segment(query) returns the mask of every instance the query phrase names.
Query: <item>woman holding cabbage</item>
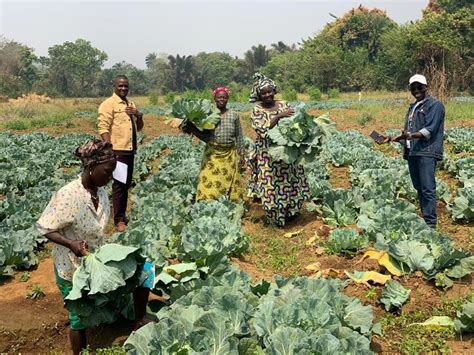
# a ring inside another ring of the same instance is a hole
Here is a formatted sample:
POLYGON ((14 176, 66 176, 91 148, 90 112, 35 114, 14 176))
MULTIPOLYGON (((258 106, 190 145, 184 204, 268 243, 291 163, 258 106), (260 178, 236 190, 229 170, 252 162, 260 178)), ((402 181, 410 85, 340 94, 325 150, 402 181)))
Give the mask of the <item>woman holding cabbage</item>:
POLYGON ((208 129, 200 130, 187 119, 180 128, 185 132, 193 134, 206 143, 206 147, 201 165, 201 169, 197 189, 196 200, 212 200, 217 199, 222 196, 226 196, 232 201, 237 202, 243 199, 242 177, 240 173, 240 169, 243 165, 245 153, 242 131, 239 116, 236 112, 227 108, 227 104, 231 90, 225 87, 220 87, 213 90, 213 97, 217 108, 220 114, 220 118, 215 125, 215 129, 208 129))
POLYGON ((295 112, 289 103, 274 99, 277 91, 274 81, 258 73, 253 76, 255 80, 249 102, 257 102, 252 113, 252 125, 257 134, 255 145, 254 156, 249 160, 252 171, 248 194, 252 197, 261 199, 266 216, 268 222, 280 227, 284 226, 287 221, 295 217, 299 212, 305 200, 309 198, 309 189, 303 166, 295 164, 288 164, 280 160, 273 160, 268 152, 269 143, 268 138, 268 131, 275 126, 283 118, 292 116, 295 112))
MULTIPOLYGON (((87 142, 75 150, 75 155, 79 157, 82 163, 83 171, 80 176, 54 193, 49 203, 36 224, 37 229, 50 241, 54 243, 53 251, 54 269, 57 284, 63 299, 67 297, 73 288, 73 274, 80 264, 80 258, 87 255, 89 250, 94 251, 105 243, 103 239, 105 229, 109 221, 110 210, 108 195, 103 187, 111 180, 113 171, 116 167, 116 156, 110 143, 94 140, 87 142)), ((81 320, 79 314, 69 311, 70 329, 70 340, 73 354, 78 354, 87 347, 86 327, 81 320)), ((134 293, 135 314, 137 321, 137 327, 143 324, 149 292, 149 287, 138 287, 134 293)), ((149 285, 144 283, 151 280, 146 279, 142 286, 149 285)))

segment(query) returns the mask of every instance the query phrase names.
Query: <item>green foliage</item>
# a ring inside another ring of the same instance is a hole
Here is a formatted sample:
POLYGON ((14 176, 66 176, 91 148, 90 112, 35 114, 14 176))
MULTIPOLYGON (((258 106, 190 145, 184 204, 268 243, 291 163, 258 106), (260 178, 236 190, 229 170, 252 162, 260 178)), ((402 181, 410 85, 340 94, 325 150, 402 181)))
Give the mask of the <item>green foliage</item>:
POLYGON ((89 346, 89 344, 87 348, 82 350, 81 353, 83 355, 90 355, 94 354, 99 355, 125 355, 126 353, 122 346, 116 345, 114 345, 108 348, 98 348, 92 351, 91 350, 89 346))
POLYGON ((212 95, 210 91, 206 90, 201 91, 195 90, 186 90, 181 94, 181 98, 185 100, 210 100, 212 99, 212 95))
POLYGON ((426 352, 450 353, 450 349, 446 342, 446 341, 455 338, 455 333, 453 329, 449 327, 432 327, 434 328, 418 325, 414 325, 407 328, 403 336, 402 342, 400 346, 401 352, 404 354, 414 354, 426 352))
POLYGON ((339 97, 340 96, 340 92, 339 89, 333 88, 328 90, 328 97, 331 99, 335 99, 339 97))
POLYGON ((213 89, 222 86, 226 86, 231 82, 237 79, 237 60, 227 53, 215 52, 210 53, 200 52, 194 57, 194 61, 196 73, 199 73, 196 84, 196 87, 201 90, 206 89, 213 89))
POLYGON ((297 94, 296 90, 292 89, 288 89, 284 91, 283 90, 282 96, 283 94, 283 99, 287 101, 297 101, 297 94))
POLYGON ((183 119, 184 124, 188 122, 192 123, 195 127, 201 131, 205 129, 210 130, 215 128, 215 124, 220 120, 220 114, 214 104, 212 104, 210 100, 204 99, 197 99, 193 100, 184 98, 173 103, 170 114, 174 117, 183 119))
POLYGON ((174 92, 171 91, 166 94, 164 99, 165 103, 169 105, 173 104, 174 100, 175 102, 175 97, 176 97, 174 92))
POLYGON ((446 139, 453 148, 454 152, 457 153, 465 152, 470 153, 474 153, 474 129, 466 127, 457 127, 455 128, 450 128, 445 130, 445 135, 446 139))
POLYGON ((369 122, 373 121, 373 118, 371 114, 367 113, 363 113, 357 117, 357 123, 362 126, 366 126, 369 122))
POLYGON ((34 62, 37 58, 32 49, 18 42, 8 40, 5 38, 0 36, 0 69, 0 96, 5 96, 15 98, 30 91, 35 80, 37 80, 37 70, 34 65, 34 62))
POLYGON ((25 117, 8 120, 0 122, 0 128, 11 130, 24 130, 37 129, 46 127, 61 126, 65 126, 65 127, 73 125, 72 121, 74 117, 70 112, 64 111, 55 111, 39 115, 35 115, 34 111, 30 113, 23 111, 18 114, 25 116, 33 115, 33 117, 25 117))
POLYGON ((113 90, 113 79, 118 75, 124 75, 128 77, 129 81, 129 95, 146 95, 150 92, 157 91, 156 89, 148 87, 146 75, 144 70, 140 69, 129 63, 123 61, 114 64, 111 68, 103 69, 97 79, 97 88, 94 94, 104 96, 108 96, 112 94, 113 90))
POLYGON ((127 351, 133 352, 139 349, 146 353, 163 353, 189 351, 209 353, 243 353, 262 354, 266 352, 278 354, 306 353, 343 353, 351 351, 361 354, 370 353, 370 335, 378 328, 373 325, 374 317, 370 306, 363 306, 358 300, 342 295, 340 282, 335 280, 309 280, 305 278, 284 279, 276 276, 276 284, 272 284, 260 294, 250 283, 250 278, 247 274, 233 270, 228 270, 223 274, 218 283, 216 278, 211 277, 198 288, 184 295, 173 304, 157 313, 160 322, 147 325, 131 335, 124 346, 127 351))
POLYGON ((65 96, 72 96, 81 97, 93 95, 93 89, 96 77, 100 72, 102 66, 108 58, 107 54, 92 46, 89 41, 82 39, 78 39, 74 42, 64 42, 63 44, 53 46, 48 49, 48 53, 49 57, 43 58, 43 62, 48 68, 50 74, 49 79, 51 86, 59 93, 65 96))
POLYGON ((456 196, 450 209, 452 214, 452 219, 456 221, 463 221, 470 222, 474 220, 474 186, 466 187, 459 189, 456 196))
POLYGON ((151 105, 157 105, 158 103, 158 94, 156 92, 152 91, 152 93, 151 91, 148 97, 149 101, 150 106, 151 105))
POLYGON ((376 287, 370 287, 365 293, 365 297, 369 299, 375 299, 377 296, 376 287))
POLYGON ((307 92, 310 98, 310 100, 317 101, 321 100, 321 96, 322 94, 320 89, 316 87, 311 87, 311 88, 307 90, 307 92))
POLYGON ((380 301, 385 307, 385 311, 390 311, 394 309, 399 308, 407 301, 411 291, 404 288, 398 281, 394 280, 389 280, 386 284, 381 294, 380 301))
POLYGON ((327 250, 329 254, 350 254, 358 251, 368 246, 368 239, 366 235, 360 235, 356 230, 352 229, 336 229, 330 233, 327 243, 324 245, 327 250))
POLYGON ((325 223, 334 226, 341 227, 355 224, 357 219, 357 211, 352 193, 350 191, 342 189, 334 189, 326 191, 323 195, 322 213, 325 223))
POLYGON ((295 109, 295 114, 290 117, 282 119, 279 124, 269 130, 268 135, 270 139, 269 152, 270 156, 276 160, 281 160, 287 163, 293 163, 304 164, 313 161, 321 149, 323 143, 327 137, 331 134, 334 123, 330 120, 328 113, 317 118, 314 117, 305 112, 304 104, 300 104, 295 109))
POLYGON ((474 332, 474 302, 471 301, 464 304, 461 311, 458 311, 456 320, 454 322, 455 329, 459 332, 474 332))
POLYGON ((40 285, 34 284, 29 287, 30 289, 26 296, 26 299, 38 299, 43 297, 46 295, 43 290, 43 289, 40 285))
MULTIPOLYGON (((382 326, 384 335, 394 352, 398 352, 408 354, 422 353, 427 351, 445 353, 449 352, 449 348, 445 341, 454 339, 456 335, 453 327, 429 327, 412 323, 421 323, 434 316, 440 316, 455 317, 456 313, 461 311, 463 305, 466 301, 466 298, 457 298, 459 299, 442 300, 442 302, 436 306, 421 310, 400 313, 402 315, 395 315, 391 313, 387 313, 380 319, 382 326)), ((418 292, 414 290, 411 292, 418 292)))
POLYGON ((0 194, 5 195, 4 199, 0 200, 0 275, 12 275, 13 268, 28 268, 37 264, 38 260, 36 253, 39 247, 45 242, 45 238, 40 236, 34 225, 51 197, 51 193, 63 186, 67 180, 72 180, 77 172, 74 168, 67 174, 63 172, 63 167, 75 167, 79 162, 71 153, 76 147, 91 136, 84 134, 76 134, 55 138, 47 134, 38 132, 26 135, 14 135, 8 132, 0 132, 0 159, 2 166, 0 173, 0 194), (30 169, 34 169, 35 174, 29 173, 30 169))
POLYGON ((28 272, 23 272, 20 277, 20 281, 23 282, 27 282, 30 278, 30 273, 28 272))
POLYGON ((74 273, 72 282, 73 288, 65 299, 65 306, 71 312, 78 314, 82 324, 88 327, 94 326, 104 323, 112 323, 121 315, 133 320, 132 292, 139 285, 142 275, 143 259, 137 248, 113 244, 105 244, 96 251, 81 258, 81 263, 74 273))

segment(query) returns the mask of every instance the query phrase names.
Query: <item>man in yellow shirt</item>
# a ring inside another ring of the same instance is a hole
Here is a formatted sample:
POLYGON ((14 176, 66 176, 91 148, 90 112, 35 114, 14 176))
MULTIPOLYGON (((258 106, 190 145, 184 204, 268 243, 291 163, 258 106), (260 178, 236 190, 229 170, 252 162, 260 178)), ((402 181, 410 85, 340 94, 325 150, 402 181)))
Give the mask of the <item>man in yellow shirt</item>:
POLYGON ((137 132, 143 128, 143 114, 138 111, 134 103, 127 99, 129 88, 129 82, 127 77, 122 74, 114 78, 114 94, 100 105, 98 112, 98 125, 99 133, 103 141, 111 143, 114 151, 117 155, 118 169, 122 168, 122 172, 126 170, 126 177, 121 173, 123 182, 118 180, 114 177, 112 188, 112 195, 114 214, 114 222, 118 232, 125 231, 128 220, 126 214, 128 194, 128 190, 131 184, 133 172, 134 157, 137 147, 137 132))

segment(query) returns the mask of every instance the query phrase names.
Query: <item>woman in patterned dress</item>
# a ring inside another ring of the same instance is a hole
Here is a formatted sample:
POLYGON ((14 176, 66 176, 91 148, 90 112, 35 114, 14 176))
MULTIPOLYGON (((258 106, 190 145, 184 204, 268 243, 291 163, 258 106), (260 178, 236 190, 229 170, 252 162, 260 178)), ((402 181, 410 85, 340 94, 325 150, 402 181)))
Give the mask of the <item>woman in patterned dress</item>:
POLYGON ((191 122, 181 127, 184 132, 193 134, 206 143, 206 147, 201 165, 201 169, 199 177, 199 182, 197 187, 196 200, 214 200, 226 195, 231 201, 236 202, 242 201, 243 195, 242 177, 240 171, 244 161, 245 151, 242 132, 239 115, 234 111, 227 109, 227 104, 230 93, 230 89, 223 87, 219 87, 213 91, 213 95, 216 106, 220 111, 221 117, 214 130, 209 130, 199 131, 191 122))
POLYGON ((281 227, 288 221, 295 217, 299 212, 304 201, 309 198, 309 189, 303 166, 294 164, 287 164, 280 160, 273 160, 268 153, 268 131, 278 124, 279 120, 285 117, 289 117, 294 114, 294 110, 288 102, 275 100, 276 86, 272 80, 258 73, 254 75, 255 82, 249 102, 257 102, 252 113, 252 125, 257 134, 253 158, 250 165, 252 172, 249 188, 249 196, 261 199, 268 223, 281 227))
MULTIPOLYGON (((108 195, 103 187, 111 180, 113 172, 116 166, 116 156, 110 143, 95 140, 87 142, 76 150, 75 154, 82 160, 83 174, 54 193, 49 203, 36 224, 37 229, 49 240, 54 243, 53 252, 54 270, 58 287, 63 298, 67 296, 72 289, 72 281, 74 272, 80 263, 79 257, 86 256, 89 250, 93 251, 104 244, 103 235, 109 220, 110 211, 108 195)), ((78 314, 70 311, 69 315, 70 325, 70 340, 73 354, 78 354, 87 347, 86 328, 81 322, 78 314)), ((149 288, 139 287, 134 293, 135 312, 138 326, 143 324, 149 292, 149 288)))

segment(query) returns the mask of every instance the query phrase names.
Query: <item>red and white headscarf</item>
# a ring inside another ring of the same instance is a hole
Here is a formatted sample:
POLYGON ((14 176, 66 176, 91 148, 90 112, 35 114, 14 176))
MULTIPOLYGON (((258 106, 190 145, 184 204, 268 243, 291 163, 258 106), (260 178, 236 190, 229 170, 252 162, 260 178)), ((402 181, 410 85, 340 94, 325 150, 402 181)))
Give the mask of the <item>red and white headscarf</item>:
POLYGON ((214 98, 219 92, 225 92, 229 97, 231 92, 227 87, 219 87, 215 89, 214 89, 212 93, 214 98))

